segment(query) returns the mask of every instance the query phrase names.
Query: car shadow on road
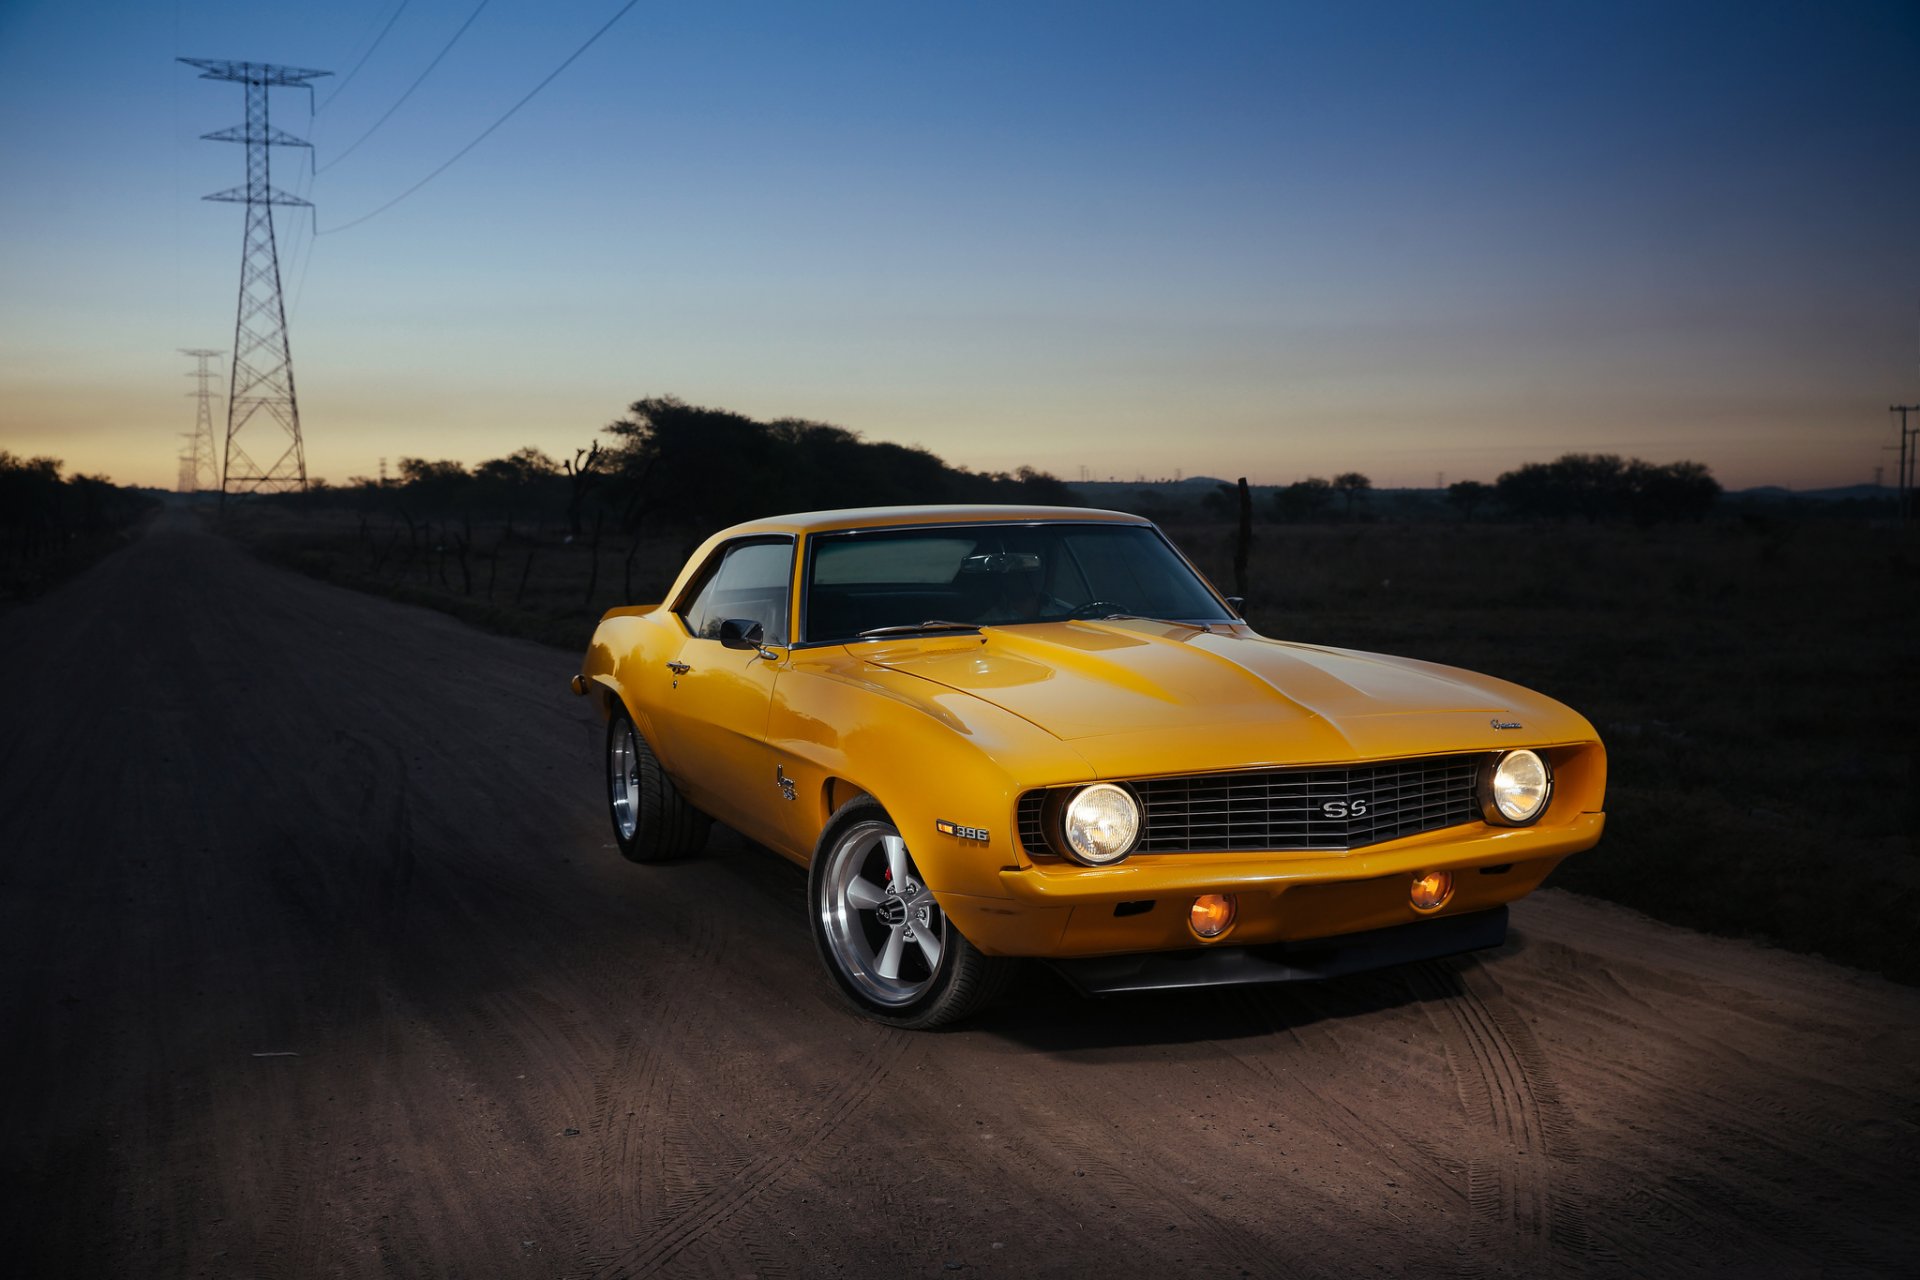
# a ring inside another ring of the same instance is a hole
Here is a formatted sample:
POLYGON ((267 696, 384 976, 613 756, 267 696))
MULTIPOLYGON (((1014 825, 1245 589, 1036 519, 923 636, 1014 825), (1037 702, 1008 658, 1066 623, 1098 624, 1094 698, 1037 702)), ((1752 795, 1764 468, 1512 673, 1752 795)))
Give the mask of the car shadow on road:
MULTIPOLYGON (((1198 1043, 1266 1039, 1318 1023, 1368 1014, 1419 1002, 1427 996, 1401 972, 1392 970, 1314 982, 1178 990, 1095 997, 1083 996, 1041 962, 1028 962, 1013 995, 968 1023, 971 1028, 994 1036, 1021 1050, 1066 1056, 1150 1050, 1198 1043)), ((1457 983, 1443 962, 1430 962, 1424 967, 1457 983)))
MULTIPOLYGON (((1515 928, 1501 948, 1465 956, 1419 962, 1330 979, 1251 986, 1202 988, 1093 997, 1082 995, 1043 961, 1022 962, 1009 992, 989 1008, 958 1025, 931 1034, 965 1035, 990 1052, 999 1043, 1007 1052, 1108 1058, 1184 1045, 1273 1038, 1321 1023, 1336 1022, 1458 996, 1464 991, 1462 975, 1469 965, 1500 963, 1502 958, 1526 949, 1527 939, 1515 928)), ((760 900, 763 907, 790 919, 796 962, 818 964, 807 936, 805 908, 806 871, 725 827, 716 826, 704 861, 760 900)), ((821 972, 820 989, 829 993, 833 983, 821 972)))

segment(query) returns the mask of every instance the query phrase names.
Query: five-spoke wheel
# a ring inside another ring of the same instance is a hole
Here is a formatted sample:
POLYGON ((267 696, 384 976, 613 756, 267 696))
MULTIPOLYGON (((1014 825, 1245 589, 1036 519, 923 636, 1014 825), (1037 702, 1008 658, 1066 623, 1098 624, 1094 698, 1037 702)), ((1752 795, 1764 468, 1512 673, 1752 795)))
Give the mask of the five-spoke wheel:
POLYGON ((842 812, 822 838, 809 875, 815 939, 827 966, 847 995, 869 1015, 900 1026, 927 1027, 962 1018, 996 995, 1006 980, 1009 961, 983 955, 953 928, 922 877, 900 833, 876 804, 864 801, 842 812))

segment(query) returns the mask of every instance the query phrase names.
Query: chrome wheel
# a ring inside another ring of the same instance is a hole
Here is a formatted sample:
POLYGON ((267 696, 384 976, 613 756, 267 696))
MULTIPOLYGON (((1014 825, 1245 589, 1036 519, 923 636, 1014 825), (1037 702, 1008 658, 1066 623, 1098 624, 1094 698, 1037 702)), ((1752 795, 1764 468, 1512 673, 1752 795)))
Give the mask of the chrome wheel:
POLYGON ((943 912, 923 882, 900 834, 886 821, 868 820, 847 827, 828 851, 816 904, 823 943, 840 975, 859 995, 880 1006, 896 1008, 914 1003, 937 984, 948 941, 948 924, 943 912))
POLYGON ((620 853, 631 861, 650 862, 687 856, 697 852, 706 839, 709 820, 679 794, 624 706, 611 707, 606 738, 606 776, 610 815, 620 853))
POLYGON ((622 840, 632 840, 638 827, 641 798, 639 755, 635 730, 630 720, 623 720, 609 735, 608 775, 612 816, 617 833, 622 840))
POLYGON ((923 879, 896 826, 877 801, 862 796, 843 807, 828 824, 816 846, 809 870, 808 890, 813 939, 829 973, 854 1006, 871 1019, 899 1027, 928 1028, 954 1023, 991 1002, 1009 983, 1015 962, 1005 957, 984 955, 947 917, 923 879))

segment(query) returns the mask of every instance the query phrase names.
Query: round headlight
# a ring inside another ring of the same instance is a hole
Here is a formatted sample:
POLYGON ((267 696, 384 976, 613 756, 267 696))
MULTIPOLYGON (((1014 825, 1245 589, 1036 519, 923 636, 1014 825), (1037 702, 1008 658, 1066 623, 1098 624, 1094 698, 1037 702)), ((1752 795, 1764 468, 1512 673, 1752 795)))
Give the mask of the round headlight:
POLYGON ((1131 851, 1140 832, 1141 808, 1129 790, 1110 783, 1099 783, 1081 789, 1068 800, 1061 810, 1061 831, 1069 857, 1089 865, 1105 865, 1119 861, 1131 851))
POLYGON ((1523 825, 1533 822, 1544 811, 1551 792, 1551 771, 1543 757, 1528 748, 1506 752, 1494 762, 1487 776, 1485 800, 1488 820, 1513 825, 1523 825))

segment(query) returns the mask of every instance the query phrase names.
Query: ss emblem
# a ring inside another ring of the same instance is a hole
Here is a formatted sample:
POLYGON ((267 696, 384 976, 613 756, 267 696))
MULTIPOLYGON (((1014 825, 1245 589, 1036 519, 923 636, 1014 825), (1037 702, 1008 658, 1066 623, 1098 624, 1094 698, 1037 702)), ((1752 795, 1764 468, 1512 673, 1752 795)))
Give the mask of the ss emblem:
POLYGON ((1368 802, 1362 798, 1358 800, 1335 800, 1324 802, 1321 807, 1324 816, 1331 818, 1362 817, 1368 812, 1368 802))

